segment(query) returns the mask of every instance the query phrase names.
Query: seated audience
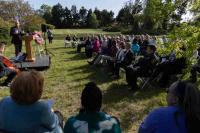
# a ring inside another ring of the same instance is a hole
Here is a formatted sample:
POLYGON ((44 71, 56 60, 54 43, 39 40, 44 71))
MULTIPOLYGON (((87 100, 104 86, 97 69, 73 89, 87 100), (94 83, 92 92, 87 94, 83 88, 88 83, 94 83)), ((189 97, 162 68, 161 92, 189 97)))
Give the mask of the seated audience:
POLYGON ((64 42, 65 46, 66 49, 67 45, 71 44, 71 38, 68 34, 65 38, 64 42))
POLYGON ((137 37, 133 40, 132 44, 131 49, 134 55, 135 56, 139 55, 140 51, 140 47, 138 43, 138 38, 137 37))
POLYGON ((86 42, 85 38, 81 37, 80 40, 80 42, 77 46, 77 53, 80 53, 82 48, 86 46, 86 42))
POLYGON ((52 113, 52 106, 50 102, 40 101, 41 95, 42 97, 44 78, 39 72, 34 71, 30 71, 28 72, 23 72, 18 75, 14 80, 11 85, 10 90, 10 96, 3 98, 0 102, 0 131, 4 132, 13 133, 38 133, 51 132, 62 133, 61 127, 59 125, 59 120, 57 116, 53 111, 52 113))
POLYGON ((129 86, 130 84, 131 88, 130 90, 134 92, 138 89, 137 82, 137 78, 140 77, 148 77, 152 74, 155 67, 157 63, 156 57, 155 55, 156 47, 153 45, 148 45, 147 47, 146 54, 143 58, 138 61, 138 63, 128 66, 126 70, 126 80, 129 86))
POLYGON ((96 65, 100 63, 102 59, 103 61, 106 60, 111 61, 115 60, 115 57, 118 50, 117 47, 117 42, 114 40, 112 40, 110 45, 108 41, 108 53, 106 55, 98 54, 97 55, 92 61, 88 61, 89 64, 92 65, 96 65))
POLYGON ((170 79, 172 75, 182 74, 183 71, 186 67, 186 59, 183 55, 183 57, 176 58, 176 56, 174 52, 172 51, 169 56, 167 60, 164 61, 157 65, 155 70, 152 76, 152 80, 153 79, 159 75, 160 73, 161 75, 161 76, 158 82, 159 82, 160 87, 166 87, 169 83, 170 79))
POLYGON ((93 52, 98 54, 100 51, 101 43, 100 45, 100 40, 96 37, 94 38, 93 47, 93 52))
POLYGON ((141 55, 145 55, 146 53, 146 49, 149 44, 149 41, 150 37, 147 33, 144 37, 144 39, 142 43, 140 44, 139 42, 140 46, 141 55))
POLYGON ((119 78, 119 72, 121 67, 125 69, 126 69, 126 67, 130 65, 132 63, 133 59, 133 54, 131 50, 131 46, 130 43, 126 43, 125 48, 126 49, 120 57, 119 58, 117 54, 116 56, 117 60, 114 67, 114 76, 115 74, 116 78, 119 78))
POLYGON ((199 90, 192 85, 192 84, 185 81, 178 81, 174 83, 173 83, 167 91, 167 97, 166 97, 168 105, 167 107, 163 107, 156 109, 149 113, 149 114, 142 124, 141 124, 139 129, 139 133, 196 133, 200 131, 200 125, 199 127, 200 121, 200 94, 199 90))
POLYGON ((85 43, 85 51, 86 57, 91 58, 92 56, 93 49, 92 40, 90 37, 88 37, 85 43))
POLYGON ((83 91, 81 97, 81 102, 82 108, 79 113, 78 115, 70 117, 67 121, 64 128, 64 133, 121 133, 120 125, 118 120, 116 118, 109 115, 100 111, 101 110, 102 102, 102 93, 95 83, 91 82, 87 84, 83 91))
POLYGON ((7 76, 7 77, 1 85, 2 86, 8 86, 15 77, 19 71, 8 58, 4 57, 3 54, 5 45, 2 41, 0 44, 1 53, 0 56, 0 78, 5 77, 3 76, 7 76))

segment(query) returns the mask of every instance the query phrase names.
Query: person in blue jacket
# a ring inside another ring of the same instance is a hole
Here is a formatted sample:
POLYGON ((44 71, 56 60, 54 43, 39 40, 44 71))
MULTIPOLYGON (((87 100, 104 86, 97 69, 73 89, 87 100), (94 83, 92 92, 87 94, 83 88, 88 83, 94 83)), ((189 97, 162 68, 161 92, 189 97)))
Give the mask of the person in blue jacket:
POLYGON ((131 49, 133 53, 135 56, 139 55, 140 51, 140 47, 138 43, 138 38, 137 37, 133 40, 132 44, 131 49))
POLYGON ((42 75, 38 72, 34 71, 30 71, 28 72, 23 72, 17 76, 14 80, 11 85, 10 90, 11 95, 2 99, 0 102, 0 132, 9 133, 62 133, 62 129, 59 125, 59 121, 58 117, 52 110, 50 102, 43 101, 39 101, 42 95, 43 89, 43 85, 44 79, 42 75))
POLYGON ((198 89, 194 87, 191 83, 184 81, 178 81, 174 83, 173 83, 167 91, 167 101, 168 105, 167 107, 163 107, 156 109, 151 112, 140 126, 139 131, 139 133, 196 133, 200 132, 200 93, 198 89))

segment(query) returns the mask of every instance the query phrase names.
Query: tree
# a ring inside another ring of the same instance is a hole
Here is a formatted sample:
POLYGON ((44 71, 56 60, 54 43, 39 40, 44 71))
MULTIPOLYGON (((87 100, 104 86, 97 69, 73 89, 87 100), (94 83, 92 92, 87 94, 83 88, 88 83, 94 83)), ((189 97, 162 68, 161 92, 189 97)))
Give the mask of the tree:
POLYGON ((101 11, 96 7, 94 11, 95 14, 97 18, 97 20, 101 20, 102 19, 101 12, 101 11))
POLYGON ((24 17, 30 16, 34 14, 34 11, 29 4, 30 3, 23 1, 25 0, 11 0, 7 1, 3 0, 0 0, 0 17, 6 21, 13 21, 17 19, 21 22, 22 26, 23 26, 25 22, 24 17))
POLYGON ((87 19, 87 27, 90 28, 97 28, 98 27, 98 23, 99 23, 97 19, 96 14, 92 12, 91 8, 88 12, 87 19))
POLYGON ((79 18, 80 20, 79 13, 78 14, 77 9, 75 5, 72 5, 71 9, 71 13, 73 20, 73 24, 74 26, 78 26, 79 24, 79 18))
POLYGON ((54 26, 55 24, 56 28, 62 28, 63 27, 62 23, 64 19, 64 9, 63 9, 61 4, 59 3, 55 5, 52 7, 52 22, 54 26))
POLYGON ((73 27, 73 19, 71 13, 71 11, 66 7, 65 6, 64 15, 64 21, 63 22, 64 28, 69 28, 73 27))
POLYGON ((38 16, 39 15, 45 19, 47 23, 51 23, 52 19, 52 14, 51 13, 52 7, 48 5, 44 4, 43 4, 37 12, 38 12, 38 16))
POLYGON ((125 2, 125 6, 120 10, 116 19, 118 23, 122 24, 123 25, 130 25, 134 23, 135 22, 137 22, 134 19, 134 15, 138 15, 143 10, 142 5, 142 3, 138 0, 133 1, 135 2, 129 1, 126 3, 125 2))
POLYGON ((87 13, 87 9, 83 8, 85 7, 80 7, 82 8, 79 10, 80 21, 80 25, 81 27, 85 27, 86 25, 87 13))
POLYGON ((106 10, 102 10, 104 11, 101 11, 101 20, 99 20, 100 26, 106 27, 104 26, 111 25, 113 23, 114 19, 114 12, 110 11, 110 12, 106 10))

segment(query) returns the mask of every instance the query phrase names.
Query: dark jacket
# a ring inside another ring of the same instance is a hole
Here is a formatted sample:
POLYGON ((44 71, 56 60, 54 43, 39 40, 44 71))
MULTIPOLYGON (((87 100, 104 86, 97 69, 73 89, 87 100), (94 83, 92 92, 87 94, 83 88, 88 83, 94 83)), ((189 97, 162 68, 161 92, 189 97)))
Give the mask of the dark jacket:
POLYGON ((129 51, 125 51, 125 55, 123 61, 122 62, 127 66, 131 64, 133 60, 133 54, 131 50, 127 50, 129 51))
POLYGON ((10 32, 10 36, 12 36, 12 38, 11 43, 16 44, 21 44, 22 42, 22 36, 23 34, 21 29, 16 27, 15 25, 15 27, 11 27, 10 32))
POLYGON ((141 71, 146 71, 147 72, 148 71, 150 73, 154 71, 152 70, 156 67, 157 61, 155 56, 153 52, 152 54, 148 55, 147 55, 143 58, 138 61, 138 63, 134 64, 134 67, 139 67, 139 68, 143 70, 141 71))

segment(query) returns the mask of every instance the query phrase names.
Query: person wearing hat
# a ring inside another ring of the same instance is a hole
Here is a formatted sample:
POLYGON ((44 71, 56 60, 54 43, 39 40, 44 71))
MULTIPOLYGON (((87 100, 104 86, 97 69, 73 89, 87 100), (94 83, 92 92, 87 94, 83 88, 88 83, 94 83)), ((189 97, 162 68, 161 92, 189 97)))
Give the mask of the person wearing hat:
POLYGON ((137 78, 140 77, 148 77, 152 74, 155 67, 157 63, 157 60, 155 54, 156 50, 156 46, 154 45, 148 45, 146 51, 147 54, 143 58, 138 61, 138 63, 134 64, 131 65, 127 67, 126 72, 126 80, 128 84, 131 88, 131 89, 129 90, 134 92, 138 89, 137 82, 137 78))

